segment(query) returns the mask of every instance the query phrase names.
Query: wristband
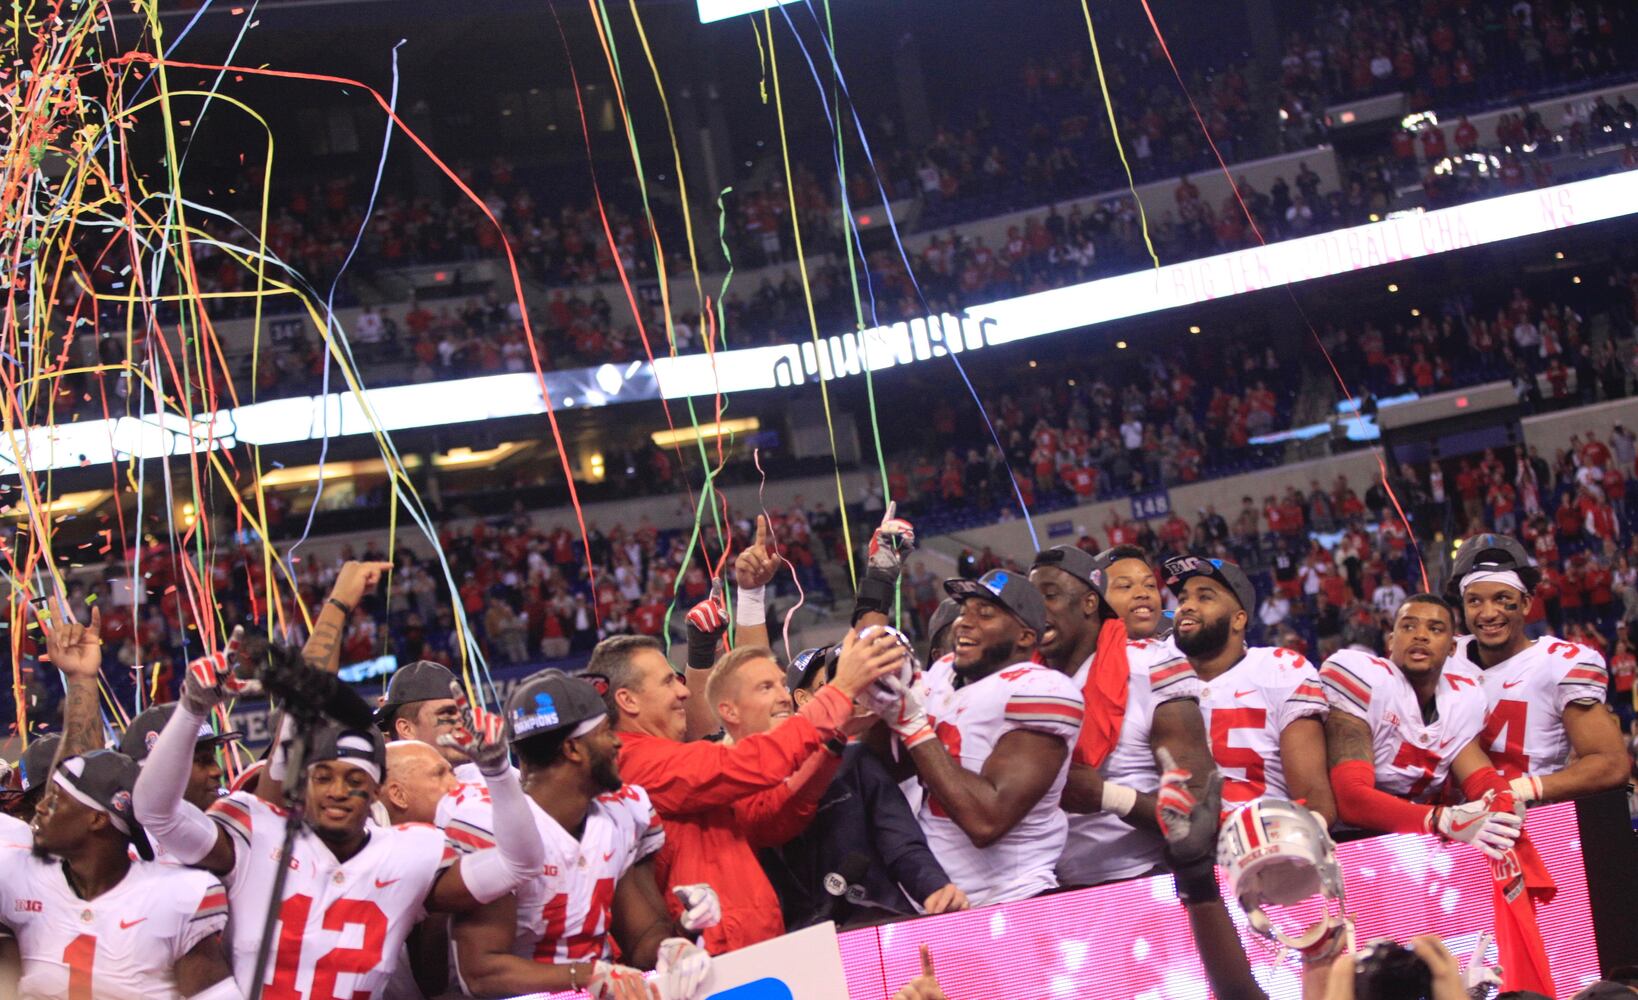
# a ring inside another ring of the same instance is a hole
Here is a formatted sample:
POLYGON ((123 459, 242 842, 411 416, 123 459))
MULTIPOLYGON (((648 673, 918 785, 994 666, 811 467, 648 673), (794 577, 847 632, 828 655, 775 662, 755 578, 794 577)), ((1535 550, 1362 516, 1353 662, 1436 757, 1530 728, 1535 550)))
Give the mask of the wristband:
POLYGON ((1540 778, 1532 774, 1525 774, 1512 780, 1508 785, 1515 800, 1521 804, 1527 804, 1542 801, 1542 786, 1540 778))
POLYGON ((1175 890, 1180 900, 1187 905, 1212 902, 1221 900, 1221 893, 1216 876, 1215 865, 1208 863, 1187 866, 1173 872, 1175 890))
POLYGON ((857 588, 854 607, 850 624, 856 624, 863 615, 872 612, 890 616, 893 608, 898 578, 896 574, 872 566, 866 571, 857 588))
POLYGON ((823 746, 828 752, 838 758, 842 757, 847 745, 847 741, 839 736, 834 736, 824 741, 823 746))
POLYGON ((354 611, 354 608, 334 597, 327 598, 327 603, 334 606, 343 612, 344 616, 350 617, 354 611))
POLYGON ((715 663, 719 634, 703 632, 690 626, 687 630, 687 645, 686 668, 694 670, 710 670, 715 663))
POLYGON ((736 626, 741 627, 763 625, 766 621, 765 587, 740 587, 737 592, 735 606, 736 626))
POLYGON ((1136 805, 1138 793, 1136 789, 1113 782, 1105 781, 1102 786, 1101 799, 1101 811, 1112 813, 1120 817, 1126 817, 1136 805))

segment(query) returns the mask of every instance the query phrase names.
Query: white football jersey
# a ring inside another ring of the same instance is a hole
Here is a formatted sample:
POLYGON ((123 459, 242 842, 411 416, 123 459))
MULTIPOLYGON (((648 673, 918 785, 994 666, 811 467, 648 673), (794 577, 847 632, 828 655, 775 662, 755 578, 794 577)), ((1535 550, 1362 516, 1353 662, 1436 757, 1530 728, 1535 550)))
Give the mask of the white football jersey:
MULTIPOLYGON (((1609 676, 1604 658, 1593 649, 1552 636, 1543 636, 1514 656, 1495 666, 1479 669, 1488 709, 1481 738, 1493 765, 1509 778, 1529 773, 1540 775, 1555 773, 1568 764, 1571 748, 1563 723, 1563 710, 1572 703, 1583 701, 1605 702, 1609 676)), ((1472 655, 1472 636, 1460 637, 1455 658, 1479 667, 1472 655)))
MULTIPOLYGON (((436 880, 459 856, 442 831, 430 825, 410 824, 392 827, 369 824, 369 839, 358 853, 342 863, 309 827, 298 832, 291 857, 273 957, 269 961, 264 996, 276 1000, 374 1000, 388 981, 409 931, 425 915, 424 904, 436 880)), ((231 835, 236 863, 225 879, 232 913, 232 964, 241 991, 250 996, 257 952, 283 838, 286 812, 244 791, 217 800, 207 813, 231 835)))
POLYGON ((1226 672, 1208 681, 1202 678, 1200 703, 1213 755, 1225 778, 1221 798, 1225 813, 1249 801, 1263 796, 1289 798, 1281 756, 1280 737, 1286 727, 1303 718, 1316 717, 1322 721, 1328 710, 1317 670, 1303 655, 1284 647, 1248 647, 1244 657, 1226 672))
MULTIPOLYGON (((925 675, 926 706, 934 731, 952 758, 964 769, 979 774, 997 743, 1009 732, 1025 729, 1061 738, 1072 751, 1085 707, 1080 690, 1065 674, 1033 663, 1019 663, 957 688, 952 658, 939 660, 925 675)), ((963 889, 973 906, 1028 898, 1058 886, 1054 871, 1066 841, 1067 819, 1059 805, 1069 766, 1068 752, 1047 792, 1014 828, 990 846, 978 849, 947 813, 929 789, 917 815, 929 845, 953 883, 963 889)))
POLYGON ((30 824, 8 814, 0 813, 0 845, 9 845, 27 847, 32 847, 32 830, 30 824))
POLYGON ((175 964, 204 939, 225 929, 228 916, 228 897, 220 880, 205 872, 137 860, 117 886, 91 900, 81 899, 69 886, 60 861, 37 859, 27 847, 0 846, 0 922, 11 928, 18 940, 23 965, 18 994, 25 1000, 168 1000, 180 997, 175 978, 175 964))
MULTIPOLYGON (((518 924, 513 953, 547 964, 564 964, 612 958, 610 913, 616 885, 631 867, 663 848, 665 830, 644 789, 627 785, 616 792, 596 797, 590 804, 579 840, 574 837, 531 799, 528 804, 547 851, 543 873, 517 890, 518 924)), ((470 799, 451 816, 450 841, 463 851, 492 846, 493 815, 488 803, 470 799)))
MULTIPOLYGON (((1108 780, 1151 794, 1158 792, 1160 776, 1149 735, 1155 707, 1178 698, 1198 699, 1200 684, 1191 664, 1168 638, 1129 641, 1127 648, 1129 672, 1127 701, 1117 744, 1098 770, 1108 780)), ((1156 833, 1134 827, 1113 813, 1097 812, 1088 814, 1068 814, 1067 842, 1057 867, 1057 877, 1064 886, 1088 886, 1141 875, 1162 864, 1163 841, 1156 833)), ((1072 678, 1076 688, 1083 691, 1093 660, 1089 658, 1072 678)))
POLYGON ((1480 676, 1470 665, 1452 658, 1444 664, 1435 696, 1435 719, 1424 722, 1418 696, 1403 672, 1391 662, 1362 651, 1345 649, 1334 654, 1321 666, 1321 678, 1331 710, 1352 715, 1366 722, 1371 731, 1375 782, 1377 789, 1418 803, 1438 802, 1455 755, 1480 734, 1487 711, 1480 676))

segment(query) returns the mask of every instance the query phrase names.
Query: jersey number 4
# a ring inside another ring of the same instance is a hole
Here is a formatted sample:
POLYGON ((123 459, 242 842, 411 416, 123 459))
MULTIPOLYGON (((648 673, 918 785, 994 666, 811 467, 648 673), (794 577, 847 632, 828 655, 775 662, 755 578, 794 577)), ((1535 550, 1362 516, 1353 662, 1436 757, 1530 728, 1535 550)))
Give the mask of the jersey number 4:
POLYGON ((1530 772, 1530 760, 1524 749, 1529 704, 1525 701, 1505 699, 1498 701, 1487 716, 1481 735, 1482 743, 1498 770, 1508 777, 1516 777, 1530 772))
MULTIPOLYGON (((298 975, 303 963, 303 939, 313 902, 312 897, 296 893, 285 900, 279 913, 280 929, 274 961, 274 977, 262 993, 264 1000, 335 1000, 337 978, 343 974, 364 975, 376 969, 381 963, 388 922, 382 910, 372 900, 336 899, 323 914, 322 929, 341 932, 349 925, 362 925, 362 946, 354 948, 335 948, 319 958, 314 966, 311 989, 305 994, 296 987, 298 975)), ((353 996, 368 994, 354 987, 353 996)))
POLYGON ((567 909, 570 897, 565 893, 557 893, 548 901, 543 910, 544 935, 535 948, 535 960, 550 963, 559 961, 574 962, 590 961, 601 958, 615 887, 614 878, 601 878, 595 885, 587 914, 579 933, 565 938, 567 927, 567 909), (567 951, 563 959, 558 959, 557 952, 560 942, 567 951))

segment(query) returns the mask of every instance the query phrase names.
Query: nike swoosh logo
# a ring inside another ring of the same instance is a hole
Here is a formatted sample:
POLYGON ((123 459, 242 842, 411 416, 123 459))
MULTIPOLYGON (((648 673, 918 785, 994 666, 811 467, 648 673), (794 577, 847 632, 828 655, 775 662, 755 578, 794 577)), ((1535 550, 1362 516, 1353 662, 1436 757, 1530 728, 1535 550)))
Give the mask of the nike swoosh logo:
POLYGON ((1256 689, 1249 689, 1244 691, 1235 691, 1233 695, 1236 699, 1242 698, 1255 692, 1256 689))
POLYGON ((1522 683, 1523 678, 1511 681, 1503 682, 1502 687, 1505 689, 1510 689, 1522 683))
POLYGON ((1441 741, 1440 744, 1441 749, 1448 747, 1455 740, 1455 736, 1441 741))
POLYGON ((379 889, 385 888, 401 880, 397 878, 384 880, 378 878, 374 880, 375 887, 379 889))
POLYGON ((139 918, 128 922, 122 919, 118 922, 121 930, 129 929, 145 921, 148 918, 139 918))
POLYGON ((1486 818, 1486 814, 1482 814, 1471 819, 1464 823, 1452 823, 1452 833, 1461 832, 1478 823, 1483 822, 1486 818))
POLYGON ((614 853, 612 850, 603 854, 603 860, 606 862, 612 859, 614 853))

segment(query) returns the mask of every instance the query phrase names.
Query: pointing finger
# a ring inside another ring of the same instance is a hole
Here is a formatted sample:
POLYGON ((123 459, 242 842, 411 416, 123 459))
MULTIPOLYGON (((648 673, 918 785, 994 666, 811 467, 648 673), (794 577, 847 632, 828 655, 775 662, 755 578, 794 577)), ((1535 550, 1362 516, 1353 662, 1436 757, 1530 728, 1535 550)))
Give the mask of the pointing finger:
POLYGON ((929 946, 925 943, 920 946, 919 952, 922 974, 931 978, 935 977, 934 965, 929 946))
POLYGON ((90 620, 83 637, 93 642, 100 642, 100 629, 101 623, 100 608, 94 606, 91 611, 90 620))
POLYGON ((768 537, 769 533, 766 515, 758 515, 756 521, 756 531, 754 544, 760 547, 767 546, 769 539, 768 537))

